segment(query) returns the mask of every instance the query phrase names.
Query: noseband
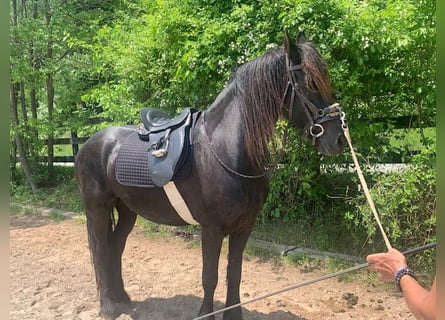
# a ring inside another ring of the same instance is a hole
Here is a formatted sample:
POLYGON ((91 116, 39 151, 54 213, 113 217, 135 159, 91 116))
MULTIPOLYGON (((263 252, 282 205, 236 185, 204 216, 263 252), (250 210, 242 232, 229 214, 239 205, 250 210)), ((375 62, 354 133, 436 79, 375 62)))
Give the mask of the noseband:
POLYGON ((320 137, 324 134, 324 128, 321 123, 333 120, 340 119, 343 113, 339 103, 335 103, 322 109, 317 108, 304 94, 296 79, 294 71, 304 70, 302 64, 294 65, 291 62, 287 54, 286 55, 286 63, 288 78, 288 82, 284 97, 286 96, 289 89, 292 89, 291 94, 289 111, 289 121, 292 121, 292 111, 296 95, 298 97, 307 117, 308 121, 307 125, 303 128, 304 136, 312 136, 312 144, 315 144, 316 139, 320 137))

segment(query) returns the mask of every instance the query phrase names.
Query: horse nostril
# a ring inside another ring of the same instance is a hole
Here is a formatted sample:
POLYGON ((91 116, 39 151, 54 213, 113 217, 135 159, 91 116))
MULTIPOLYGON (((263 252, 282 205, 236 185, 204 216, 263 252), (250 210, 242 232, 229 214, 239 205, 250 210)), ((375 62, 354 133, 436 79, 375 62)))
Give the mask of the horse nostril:
POLYGON ((346 141, 345 137, 343 133, 339 133, 336 141, 336 144, 343 146, 345 146, 346 142, 346 141))

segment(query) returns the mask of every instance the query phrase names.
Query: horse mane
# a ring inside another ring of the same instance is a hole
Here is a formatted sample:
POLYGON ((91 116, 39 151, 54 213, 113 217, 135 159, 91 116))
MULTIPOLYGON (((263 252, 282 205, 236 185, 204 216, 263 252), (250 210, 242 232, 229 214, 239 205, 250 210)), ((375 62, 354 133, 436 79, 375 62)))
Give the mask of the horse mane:
MULTIPOLYGON (((264 159, 268 152, 270 139, 275 131, 276 122, 280 116, 284 115, 283 100, 287 84, 285 52, 281 46, 270 50, 264 55, 242 65, 236 70, 229 81, 235 83, 241 104, 245 106, 241 112, 245 129, 245 139, 248 156, 253 162, 255 167, 262 169, 264 159)), ((327 65, 311 42, 305 42, 298 45, 302 60, 303 69, 305 73, 305 84, 308 89, 320 93, 328 103, 333 102, 333 97, 327 65)))

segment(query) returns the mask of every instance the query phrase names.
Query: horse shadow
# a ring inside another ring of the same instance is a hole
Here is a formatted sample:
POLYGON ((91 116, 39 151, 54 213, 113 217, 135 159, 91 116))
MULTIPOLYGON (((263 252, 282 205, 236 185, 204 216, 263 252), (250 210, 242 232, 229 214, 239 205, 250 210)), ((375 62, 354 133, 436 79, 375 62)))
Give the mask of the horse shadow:
MULTIPOLYGON (((143 301, 133 301, 133 311, 127 314, 133 320, 192 320, 198 316, 197 314, 203 299, 190 295, 178 295, 168 298, 149 298, 143 301)), ((290 312, 279 310, 267 314, 242 308, 243 316, 243 320, 307 320, 307 319, 296 315, 290 312)), ((224 308, 224 304, 219 301, 215 301, 215 311, 224 308)), ((222 319, 222 313, 215 315, 216 320, 222 319)))

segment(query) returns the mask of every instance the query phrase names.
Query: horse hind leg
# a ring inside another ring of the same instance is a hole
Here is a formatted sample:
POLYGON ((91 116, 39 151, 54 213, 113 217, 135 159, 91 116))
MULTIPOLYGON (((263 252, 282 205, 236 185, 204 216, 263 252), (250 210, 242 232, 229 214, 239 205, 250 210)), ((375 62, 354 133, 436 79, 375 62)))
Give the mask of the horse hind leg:
POLYGON ((96 284, 100 301, 100 315, 107 319, 115 319, 119 314, 111 296, 111 291, 109 288, 109 272, 110 252, 109 239, 113 228, 111 216, 113 208, 113 206, 106 203, 99 203, 94 199, 84 199, 87 221, 88 239, 90 251, 96 278, 96 284))
POLYGON ((123 303, 130 304, 131 302, 128 295, 124 289, 124 285, 122 277, 122 255, 125 248, 126 241, 129 234, 133 228, 136 220, 137 215, 126 206, 122 201, 118 200, 116 204, 116 208, 118 212, 118 221, 111 235, 110 269, 111 269, 109 282, 116 300, 123 303))
POLYGON ((86 211, 87 220, 88 240, 96 277, 96 283, 100 300, 100 315, 106 319, 114 319, 127 310, 124 306, 130 306, 130 300, 123 288, 123 283, 121 275, 121 257, 126 238, 134 224, 135 216, 133 219, 131 214, 127 215, 122 215, 117 224, 114 228, 113 210, 114 206, 114 201, 99 201, 96 199, 84 199, 86 211))

